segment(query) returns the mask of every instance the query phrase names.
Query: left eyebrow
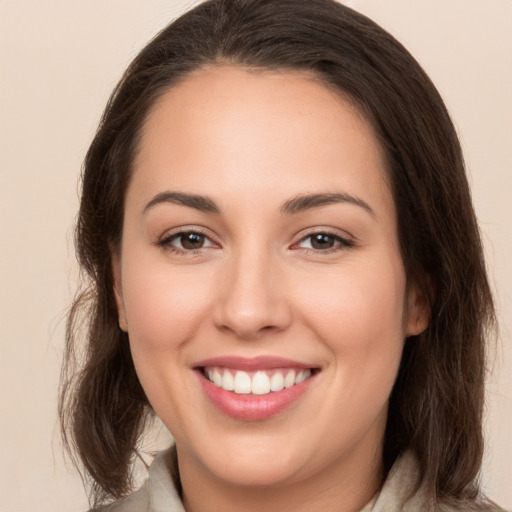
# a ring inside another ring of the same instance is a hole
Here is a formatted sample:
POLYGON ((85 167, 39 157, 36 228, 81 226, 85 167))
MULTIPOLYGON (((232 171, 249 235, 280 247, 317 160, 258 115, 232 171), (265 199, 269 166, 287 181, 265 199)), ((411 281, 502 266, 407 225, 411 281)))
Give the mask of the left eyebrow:
POLYGON ((363 209, 374 218, 376 218, 375 212, 368 203, 361 199, 352 195, 344 193, 319 193, 315 194, 306 194, 297 196, 285 202, 281 208, 281 213, 283 214, 292 215, 306 210, 337 203, 347 203, 355 205, 363 209))

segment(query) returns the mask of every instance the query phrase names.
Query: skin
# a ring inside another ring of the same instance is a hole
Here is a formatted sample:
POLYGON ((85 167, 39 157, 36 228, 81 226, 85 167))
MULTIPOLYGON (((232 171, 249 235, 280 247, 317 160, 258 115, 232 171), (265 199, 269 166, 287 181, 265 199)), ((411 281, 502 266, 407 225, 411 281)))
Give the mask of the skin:
POLYGON ((114 259, 115 288, 121 327, 128 332, 137 373, 155 411, 176 439, 186 511, 294 510, 357 511, 377 492, 382 480, 382 448, 388 400, 397 373, 405 337, 422 332, 429 318, 422 299, 407 282, 398 246, 395 205, 386 180, 385 160, 372 128, 362 115, 348 102, 305 73, 257 71, 223 65, 202 69, 162 95, 147 118, 126 199, 122 244, 114 259), (208 400, 193 368, 198 361, 224 355, 251 357, 266 355, 289 358, 321 369, 303 396, 279 415, 260 421, 244 421, 225 415, 208 400), (345 200, 290 213, 282 213, 283 204, 301 195, 327 193, 349 194, 372 209, 345 200), (166 201, 146 207, 157 195, 170 191, 205 196, 217 204, 218 213, 166 201), (182 238, 169 236, 185 230, 204 233, 203 246, 194 250, 183 249, 182 238), (310 233, 332 233, 326 246, 312 247, 310 233))

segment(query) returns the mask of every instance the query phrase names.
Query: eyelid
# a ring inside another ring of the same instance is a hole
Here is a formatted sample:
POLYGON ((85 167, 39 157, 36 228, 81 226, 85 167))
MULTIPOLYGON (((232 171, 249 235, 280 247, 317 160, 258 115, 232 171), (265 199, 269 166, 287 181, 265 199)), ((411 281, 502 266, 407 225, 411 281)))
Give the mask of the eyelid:
POLYGON ((189 255, 197 254, 200 251, 214 247, 220 247, 220 245, 207 231, 207 230, 199 226, 193 225, 188 226, 181 226, 168 231, 156 241, 156 245, 162 249, 177 253, 189 255), (198 234, 204 236, 209 242, 208 246, 195 249, 186 249, 174 246, 170 243, 174 240, 185 234, 189 234, 191 233, 198 234))
MULTIPOLYGON (((167 232, 156 241, 156 245, 161 248, 173 252, 186 255, 194 255, 206 249, 217 248, 222 247, 209 232, 210 231, 198 225, 186 225, 177 227, 167 232), (198 234, 205 237, 210 244, 205 247, 201 247, 197 249, 187 249, 174 246, 170 243, 182 235, 191 233, 198 234)), ((291 245, 290 249, 295 250, 302 250, 306 252, 313 252, 319 254, 327 254, 340 251, 345 250, 356 245, 356 242, 352 236, 345 232, 345 235, 341 234, 337 230, 330 228, 316 227, 305 230, 297 236, 301 237, 291 245), (318 234, 323 234, 333 238, 338 242, 334 247, 325 249, 303 248, 299 247, 300 244, 309 238, 318 234)))
POLYGON ((341 251, 356 245, 355 238, 348 234, 343 235, 336 231, 330 228, 316 227, 318 228, 312 228, 300 234, 299 240, 292 245, 291 249, 297 250, 301 249, 308 252, 312 252, 320 254, 329 254, 329 253, 341 251), (324 249, 304 248, 298 247, 299 244, 309 238, 318 234, 323 234, 334 238, 338 243, 335 247, 324 249))

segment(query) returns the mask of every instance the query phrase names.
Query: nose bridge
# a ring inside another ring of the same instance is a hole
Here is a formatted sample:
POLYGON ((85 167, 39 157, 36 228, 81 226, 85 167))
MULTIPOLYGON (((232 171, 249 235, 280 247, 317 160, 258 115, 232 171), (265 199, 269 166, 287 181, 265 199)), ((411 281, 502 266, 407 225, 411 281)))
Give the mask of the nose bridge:
POLYGON ((258 336, 263 330, 282 330, 287 326, 290 320, 290 313, 283 287, 283 277, 281 267, 273 251, 259 244, 251 243, 239 248, 233 255, 227 267, 221 292, 218 297, 215 314, 215 321, 218 327, 232 331, 240 338, 250 338, 258 336))

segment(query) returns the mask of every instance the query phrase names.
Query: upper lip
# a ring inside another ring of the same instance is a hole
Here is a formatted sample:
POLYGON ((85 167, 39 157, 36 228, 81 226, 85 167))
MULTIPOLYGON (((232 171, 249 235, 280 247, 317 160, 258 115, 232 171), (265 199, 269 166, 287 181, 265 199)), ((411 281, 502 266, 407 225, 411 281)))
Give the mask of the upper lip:
POLYGON ((248 358, 236 356, 221 356, 203 360, 192 365, 196 368, 203 367, 222 367, 247 371, 276 369, 281 368, 287 368, 310 369, 315 367, 310 364, 306 364, 295 360, 280 357, 270 356, 260 356, 252 358, 248 358))

